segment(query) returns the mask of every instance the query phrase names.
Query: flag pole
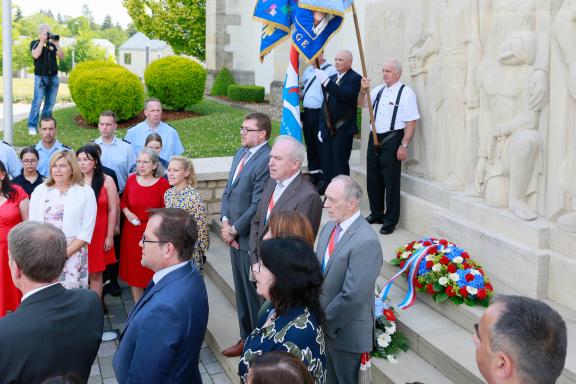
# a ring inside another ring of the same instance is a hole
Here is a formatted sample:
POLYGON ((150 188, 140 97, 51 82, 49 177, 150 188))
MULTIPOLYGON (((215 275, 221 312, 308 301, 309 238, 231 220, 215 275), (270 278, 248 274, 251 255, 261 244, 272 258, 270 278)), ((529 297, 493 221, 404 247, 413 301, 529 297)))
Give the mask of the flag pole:
MULTIPOLYGON (((351 4, 352 10, 356 33, 358 45, 362 68, 363 73, 363 77, 368 77, 367 72, 363 49, 360 32, 359 24, 355 6, 354 1, 351 4)), ((373 142, 374 147, 379 147, 375 123, 374 113, 371 99, 369 91, 367 94, 367 101, 370 120, 373 142)))

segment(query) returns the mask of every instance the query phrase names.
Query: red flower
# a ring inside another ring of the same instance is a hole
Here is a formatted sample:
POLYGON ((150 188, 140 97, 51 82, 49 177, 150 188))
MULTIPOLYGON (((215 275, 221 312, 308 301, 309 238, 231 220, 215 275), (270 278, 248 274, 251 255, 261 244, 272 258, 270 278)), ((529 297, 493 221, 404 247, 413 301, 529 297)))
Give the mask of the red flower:
POLYGON ((433 294, 435 293, 432 283, 431 285, 430 283, 426 285, 426 290, 429 294, 433 294))
POLYGON ((440 264, 447 265, 450 261, 451 260, 447 257, 445 256, 441 256, 443 257, 439 260, 440 264))
POLYGON ((487 294, 486 289, 482 288, 480 288, 477 293, 477 295, 478 299, 482 300, 486 298, 487 294))
POLYGON ((437 247, 436 246, 432 246, 431 248, 430 246, 429 253, 431 255, 433 255, 437 253, 438 251, 437 247))
POLYGON ((400 261, 399 267, 402 268, 403 268, 404 265, 406 261, 405 260, 401 260, 403 261, 400 261))
POLYGON ((402 253, 403 252, 397 252, 396 257, 399 258, 401 257, 402 253))
POLYGON ((486 290, 491 291, 493 290, 493 288, 490 282, 486 282, 488 283, 485 283, 485 286, 486 290))
POLYGON ((468 292, 466 288, 467 287, 463 287, 459 289, 459 291, 462 297, 468 297, 468 292))
POLYGON ((469 273, 465 275, 465 279, 468 283, 469 282, 474 280, 474 275, 470 273, 469 273))
POLYGON ((467 269, 471 267, 470 266, 468 263, 465 262, 463 263, 462 264, 463 269, 467 269))
POLYGON ((450 263, 449 265, 448 263, 447 269, 449 273, 455 273, 457 271, 457 267, 454 263, 450 263))
POLYGON ((425 246, 426 246, 426 247, 431 245, 431 242, 430 241, 426 241, 422 244, 425 246))
POLYGON ((412 251, 413 247, 413 243, 409 243, 405 248, 406 251, 412 251))
POLYGON ((440 238, 439 243, 445 247, 449 244, 448 243, 445 239, 441 239, 440 238))
POLYGON ((445 291, 448 296, 451 297, 455 296, 457 294, 454 291, 452 286, 448 286, 445 291))
POLYGON ((427 269, 431 269, 433 267, 434 263, 434 262, 430 260, 431 261, 427 261, 426 263, 426 267, 427 269))
POLYGON ((478 270, 481 274, 482 275, 486 274, 485 273, 482 268, 478 268, 478 270))
POLYGON ((393 311, 391 309, 387 309, 383 311, 383 315, 385 316, 388 321, 396 321, 396 318, 393 311))
POLYGON ((420 289, 424 286, 416 279, 414 279, 414 284, 416 288, 420 289))
POLYGON ((461 255, 462 258, 466 260, 470 259, 469 258, 469 254, 466 252, 462 252, 461 255))

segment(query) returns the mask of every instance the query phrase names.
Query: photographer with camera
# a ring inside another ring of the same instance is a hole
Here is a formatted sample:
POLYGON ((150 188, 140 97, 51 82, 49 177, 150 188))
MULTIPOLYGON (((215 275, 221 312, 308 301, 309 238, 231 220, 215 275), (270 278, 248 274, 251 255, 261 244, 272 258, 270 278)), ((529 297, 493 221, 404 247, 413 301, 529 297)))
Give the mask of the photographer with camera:
POLYGON ((44 106, 42 112, 42 117, 48 117, 52 115, 52 110, 55 103, 59 85, 58 73, 57 56, 61 61, 64 57, 64 52, 59 44, 60 36, 51 34, 50 26, 46 24, 41 24, 38 29, 39 31, 38 39, 31 42, 30 47, 31 54, 34 59, 35 74, 34 91, 34 96, 28 120, 28 130, 30 135, 36 136, 41 102, 44 98, 44 106))

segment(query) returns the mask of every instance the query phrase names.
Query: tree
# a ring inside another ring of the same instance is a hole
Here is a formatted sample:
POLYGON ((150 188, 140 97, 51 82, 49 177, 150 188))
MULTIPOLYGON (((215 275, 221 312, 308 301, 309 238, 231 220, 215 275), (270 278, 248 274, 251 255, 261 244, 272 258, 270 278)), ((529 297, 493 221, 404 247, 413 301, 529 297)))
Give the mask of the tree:
POLYGON ((169 43, 177 55, 181 53, 192 55, 199 59, 204 60, 205 56, 205 0, 123 0, 124 5, 138 30, 143 32, 149 37, 163 40, 169 43))
POLYGON ((29 68, 33 66, 33 59, 30 53, 29 46, 30 48, 30 39, 19 39, 14 42, 12 48, 12 60, 13 58, 12 67, 13 70, 16 74, 20 69, 29 68))
POLYGON ((86 34, 82 34, 76 38, 76 42, 65 50, 65 58, 59 62, 59 70, 68 74, 72 69, 72 58, 74 55, 74 65, 89 60, 107 60, 106 51, 102 48, 96 46, 91 42, 91 38, 86 34))
POLYGON ((113 28, 113 25, 112 18, 110 15, 106 15, 101 26, 101 30, 105 30, 108 29, 113 28))
POLYGON ((118 48, 129 38, 128 33, 120 27, 116 26, 108 29, 103 29, 98 32, 98 37, 103 38, 108 40, 114 44, 116 49, 116 54, 118 54, 118 48))
POLYGON ((13 21, 16 22, 20 21, 23 17, 22 11, 20 7, 16 5, 12 7, 15 8, 14 19, 13 21))

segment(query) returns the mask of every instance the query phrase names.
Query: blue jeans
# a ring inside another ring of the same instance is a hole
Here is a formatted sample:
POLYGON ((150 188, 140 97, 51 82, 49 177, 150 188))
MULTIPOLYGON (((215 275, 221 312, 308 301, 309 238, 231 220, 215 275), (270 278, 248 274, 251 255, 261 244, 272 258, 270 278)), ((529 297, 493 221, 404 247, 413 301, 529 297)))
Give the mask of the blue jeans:
POLYGON ((43 76, 35 75, 34 88, 34 95, 28 121, 28 127, 36 129, 38 125, 40 106, 45 97, 42 113, 42 117, 51 116, 58 92, 59 82, 58 76, 43 76))

